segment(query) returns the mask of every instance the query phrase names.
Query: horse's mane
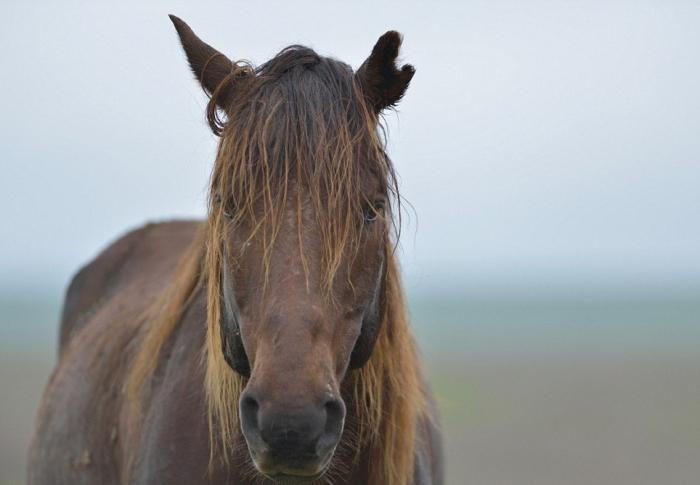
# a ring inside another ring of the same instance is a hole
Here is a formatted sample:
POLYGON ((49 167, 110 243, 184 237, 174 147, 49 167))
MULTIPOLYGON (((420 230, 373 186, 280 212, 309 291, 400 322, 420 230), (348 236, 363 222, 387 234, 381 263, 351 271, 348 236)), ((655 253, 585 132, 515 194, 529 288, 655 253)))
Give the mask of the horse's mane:
MULTIPOLYGON (((208 120, 221 139, 211 178, 208 219, 191 248, 184 255, 174 280, 147 311, 144 338, 129 376, 128 391, 136 399, 159 363, 159 354, 180 321, 184 310, 200 287, 207 290, 207 334, 204 352, 206 371, 204 387, 207 398, 212 450, 221 449, 224 460, 238 433, 238 400, 246 379, 232 370, 223 358, 220 330, 220 277, 222 265, 222 244, 231 229, 246 230, 248 238, 262 238, 265 250, 262 263, 267 271, 270 254, 290 196, 296 195, 298 219, 304 204, 312 204, 322 236, 322 285, 329 290, 344 258, 359 247, 362 227, 357 223, 367 202, 362 186, 368 176, 380 182, 394 202, 393 214, 400 214, 398 191, 393 166, 385 153, 383 132, 376 116, 363 100, 362 89, 347 64, 317 55, 312 49, 292 45, 258 68, 239 62, 227 81, 237 83, 223 122, 219 115, 221 88, 214 91, 207 107, 208 120)), ((354 460, 359 459, 359 450, 366 450, 376 484, 401 485, 412 482, 416 420, 425 402, 413 339, 407 321, 392 237, 386 236, 386 283, 384 288, 381 330, 369 361, 359 370, 350 371, 343 385, 344 399, 352 401, 341 446, 355 450, 354 460)))

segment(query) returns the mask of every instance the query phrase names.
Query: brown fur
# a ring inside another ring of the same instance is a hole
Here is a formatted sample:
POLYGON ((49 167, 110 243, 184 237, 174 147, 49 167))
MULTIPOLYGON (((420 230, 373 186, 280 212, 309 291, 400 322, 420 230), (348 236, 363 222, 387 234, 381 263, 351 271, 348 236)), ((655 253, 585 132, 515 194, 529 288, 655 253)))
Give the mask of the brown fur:
MULTIPOLYGON (((390 229, 392 223, 391 210, 378 215, 381 225, 369 232, 359 223, 377 193, 393 202, 397 214, 399 198, 393 169, 378 132, 378 110, 395 103, 402 96, 414 69, 380 71, 376 59, 364 63, 377 72, 359 77, 346 65, 295 45, 259 68, 232 62, 196 38, 184 22, 173 19, 195 73, 211 96, 207 115, 213 130, 222 136, 212 176, 208 219, 203 224, 187 226, 186 243, 164 243, 158 255, 144 251, 143 236, 128 236, 132 243, 120 242, 79 275, 71 286, 64 314, 61 359, 42 406, 30 467, 57 452, 46 449, 52 429, 56 437, 56 404, 51 402, 60 382, 70 379, 65 368, 78 365, 80 375, 96 375, 77 361, 85 344, 108 357, 95 368, 102 384, 96 382, 97 402, 112 396, 95 417, 95 430, 111 424, 127 446, 106 446, 115 451, 99 461, 120 481, 147 482, 153 458, 149 435, 162 419, 186 419, 175 408, 158 416, 158 404, 164 392, 177 397, 178 382, 187 382, 194 400, 182 407, 192 412, 197 439, 207 441, 208 481, 219 482, 227 473, 230 479, 263 481, 250 464, 239 427, 237 402, 249 381, 231 368, 222 355, 221 318, 221 275, 224 270, 224 248, 230 248, 229 263, 238 269, 257 261, 260 267, 257 301, 276 296, 272 282, 280 279, 279 255, 297 253, 307 294, 317 294, 327 311, 342 307, 346 295, 370 291, 355 286, 374 242, 380 246, 385 268, 382 287, 379 332, 369 360, 359 369, 346 371, 348 352, 337 367, 340 391, 348 409, 344 431, 326 480, 330 483, 365 483, 394 485, 441 483, 439 442, 406 314, 390 229), (194 409, 206 409, 207 433, 201 434, 194 409), (176 269, 153 271, 155 258, 178 263, 176 269), (182 362, 182 376, 170 376, 175 362, 182 362), (97 282, 93 297, 82 280, 97 282), (128 399, 121 397, 120 381, 126 384, 128 399), (178 345, 189 334, 185 351, 178 345), (197 328, 199 318, 206 319, 206 326, 197 328), (138 274, 133 265, 151 274, 138 274), (116 339, 109 326, 117 325, 116 339), (231 234, 239 244, 231 246, 231 234)), ((397 33, 388 33, 378 42, 388 44, 392 66, 401 40, 397 33)), ((189 468, 201 471, 202 462, 198 449, 189 468)), ((30 481, 43 484, 43 473, 30 473, 30 481)), ((252 360, 259 375, 263 355, 252 360)), ((86 449, 93 449, 101 443, 97 438, 86 449)), ((86 360, 96 366, 100 356, 86 360)))

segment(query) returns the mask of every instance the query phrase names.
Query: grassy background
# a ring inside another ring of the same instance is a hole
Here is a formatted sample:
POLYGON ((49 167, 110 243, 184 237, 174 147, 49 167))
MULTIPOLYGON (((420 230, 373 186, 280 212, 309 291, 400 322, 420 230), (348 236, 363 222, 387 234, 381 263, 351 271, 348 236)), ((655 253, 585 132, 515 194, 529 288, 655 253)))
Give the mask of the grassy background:
MULTIPOLYGON (((530 484, 537 485, 616 484, 696 484, 700 471, 700 368, 700 301, 687 292, 645 293, 596 293, 574 292, 567 294, 410 294, 412 317, 428 375, 439 402, 444 426, 449 484, 530 484)), ((0 406, 0 484, 24 483, 24 461, 37 403, 54 361, 60 294, 6 295, 0 299, 2 319, 0 385, 4 391, 0 406)))

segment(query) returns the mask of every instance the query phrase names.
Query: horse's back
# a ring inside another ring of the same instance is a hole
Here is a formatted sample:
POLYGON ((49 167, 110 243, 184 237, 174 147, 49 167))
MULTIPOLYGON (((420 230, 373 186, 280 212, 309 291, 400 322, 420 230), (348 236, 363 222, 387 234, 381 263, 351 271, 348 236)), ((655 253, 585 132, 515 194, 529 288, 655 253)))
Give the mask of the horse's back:
POLYGON ((123 391, 124 382, 139 329, 138 316, 168 284, 182 255, 194 239, 201 223, 193 221, 177 221, 148 225, 127 234, 111 245, 78 272, 69 285, 61 321, 59 360, 42 397, 29 456, 29 483, 119 483, 123 441, 127 433, 123 391))
POLYGON ((94 259, 79 270, 72 279, 67 290, 61 318, 59 344, 59 351, 63 350, 70 339, 110 297, 115 296, 121 288, 130 283, 135 279, 142 279, 149 276, 143 271, 163 263, 172 262, 172 258, 178 258, 182 251, 192 240, 195 232, 200 223, 195 221, 172 221, 161 223, 152 223, 131 231, 117 240, 104 250, 94 259))

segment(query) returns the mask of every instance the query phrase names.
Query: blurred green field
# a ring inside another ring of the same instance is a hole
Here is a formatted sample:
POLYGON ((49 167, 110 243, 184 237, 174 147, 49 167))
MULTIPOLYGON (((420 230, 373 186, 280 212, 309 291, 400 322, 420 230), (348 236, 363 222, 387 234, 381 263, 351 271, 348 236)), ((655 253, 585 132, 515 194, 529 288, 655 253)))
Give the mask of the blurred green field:
MULTIPOLYGON (((621 485, 696 485, 700 472, 700 305, 689 293, 659 295, 538 296, 534 295, 470 295, 462 297, 411 295, 411 311, 430 382, 438 400, 444 424, 449 484, 520 485, 600 484, 621 485)), ((25 296, 0 298, 2 319, 0 385, 4 391, 0 407, 0 485, 24 483, 24 456, 37 403, 53 362, 60 297, 40 295, 30 299, 25 296)))

